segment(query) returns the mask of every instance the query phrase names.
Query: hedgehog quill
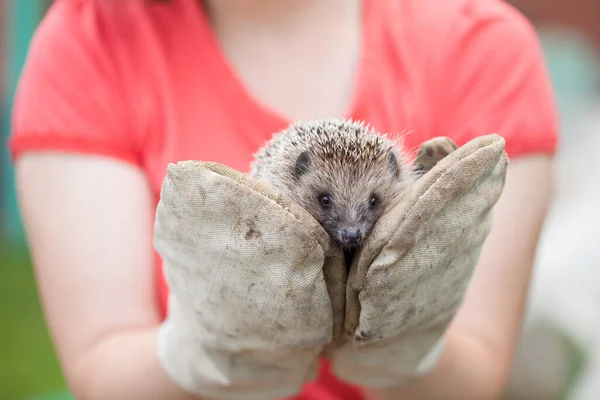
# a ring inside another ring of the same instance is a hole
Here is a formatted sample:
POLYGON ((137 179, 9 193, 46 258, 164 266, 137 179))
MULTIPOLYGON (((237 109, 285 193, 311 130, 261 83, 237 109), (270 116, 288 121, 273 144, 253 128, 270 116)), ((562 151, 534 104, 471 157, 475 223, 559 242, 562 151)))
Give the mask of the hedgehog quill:
POLYGON ((347 267, 354 253, 371 233, 376 222, 397 195, 434 165, 431 160, 442 158, 457 147, 449 139, 443 138, 444 143, 424 143, 414 163, 408 166, 404 150, 400 145, 361 122, 338 119, 321 119, 293 123, 286 129, 275 134, 255 155, 249 176, 282 192, 303 207, 321 224, 336 246, 345 251, 347 267))

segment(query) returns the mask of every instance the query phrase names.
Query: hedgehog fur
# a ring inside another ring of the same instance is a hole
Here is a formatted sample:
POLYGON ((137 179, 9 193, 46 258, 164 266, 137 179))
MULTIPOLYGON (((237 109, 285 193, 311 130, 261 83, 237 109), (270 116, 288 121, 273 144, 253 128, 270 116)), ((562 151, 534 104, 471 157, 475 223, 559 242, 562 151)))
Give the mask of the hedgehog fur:
POLYGON ((274 135, 254 156, 250 169, 249 176, 270 186, 288 196, 307 210, 324 228, 335 242, 345 248, 359 246, 371 232, 375 223, 392 201, 413 179, 402 147, 385 135, 377 132, 363 122, 331 118, 296 122, 274 135))

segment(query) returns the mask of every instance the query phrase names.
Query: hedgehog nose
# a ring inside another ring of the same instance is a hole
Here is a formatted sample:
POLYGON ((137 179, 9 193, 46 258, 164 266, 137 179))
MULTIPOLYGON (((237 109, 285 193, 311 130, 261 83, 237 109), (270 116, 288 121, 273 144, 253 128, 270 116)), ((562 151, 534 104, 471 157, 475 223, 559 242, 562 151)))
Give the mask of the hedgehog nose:
POLYGON ((354 245, 359 244, 362 238, 361 232, 359 229, 351 228, 347 228, 349 229, 344 229, 342 233, 342 240, 345 244, 350 245, 354 245))

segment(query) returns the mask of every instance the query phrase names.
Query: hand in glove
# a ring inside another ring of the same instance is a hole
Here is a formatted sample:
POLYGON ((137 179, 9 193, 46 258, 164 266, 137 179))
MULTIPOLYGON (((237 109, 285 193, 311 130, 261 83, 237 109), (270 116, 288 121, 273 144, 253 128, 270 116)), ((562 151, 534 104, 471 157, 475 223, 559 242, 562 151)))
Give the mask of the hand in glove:
POLYGON ((296 394, 305 382, 315 377, 319 355, 332 338, 334 325, 340 330, 343 316, 343 303, 331 304, 329 290, 343 291, 344 277, 343 256, 332 252, 327 234, 305 210, 266 187, 229 168, 216 164, 189 161, 169 166, 156 216, 155 247, 163 259, 166 278, 170 288, 169 313, 160 330, 158 342, 158 353, 161 364, 171 379, 189 392, 213 399, 274 399, 296 394), (335 321, 332 307, 337 308, 335 321))
POLYGON ((503 139, 495 134, 475 139, 451 153, 426 173, 400 196, 398 203, 380 219, 359 253, 355 257, 348 280, 346 299, 345 331, 346 341, 333 355, 333 370, 341 378, 357 385, 379 389, 396 387, 429 371, 436 363, 443 347, 443 334, 459 308, 491 223, 491 209, 498 199, 503 188, 507 163, 503 139))

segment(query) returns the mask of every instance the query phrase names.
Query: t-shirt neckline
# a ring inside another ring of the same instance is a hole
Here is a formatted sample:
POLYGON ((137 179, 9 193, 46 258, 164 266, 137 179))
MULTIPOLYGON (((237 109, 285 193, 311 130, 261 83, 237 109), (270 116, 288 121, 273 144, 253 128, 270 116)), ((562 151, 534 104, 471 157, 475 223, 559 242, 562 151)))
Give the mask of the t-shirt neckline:
MULTIPOLYGON (((213 60, 215 68, 212 72, 219 74, 214 78, 221 80, 221 84, 226 85, 228 90, 241 100, 253 115, 257 113, 266 119, 272 121, 275 126, 287 126, 293 119, 258 99, 243 81, 220 47, 218 40, 211 26, 207 16, 198 1, 194 1, 196 18, 202 34, 206 38, 204 51, 209 52, 209 58, 213 60)), ((369 66, 372 59, 374 18, 373 14, 375 7, 371 6, 372 0, 363 0, 361 14, 361 36, 357 61, 350 98, 345 112, 341 115, 345 118, 358 119, 360 107, 367 87, 369 66)))

